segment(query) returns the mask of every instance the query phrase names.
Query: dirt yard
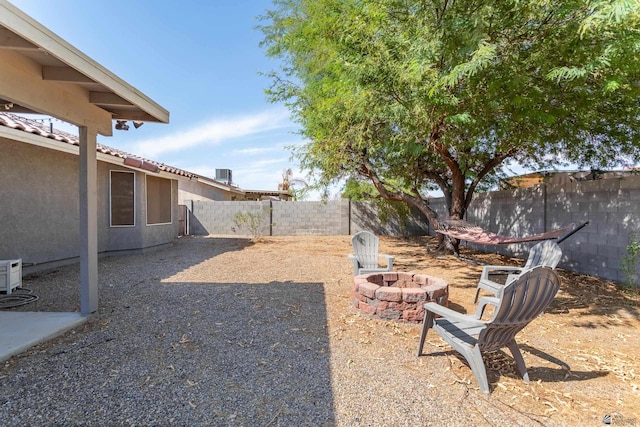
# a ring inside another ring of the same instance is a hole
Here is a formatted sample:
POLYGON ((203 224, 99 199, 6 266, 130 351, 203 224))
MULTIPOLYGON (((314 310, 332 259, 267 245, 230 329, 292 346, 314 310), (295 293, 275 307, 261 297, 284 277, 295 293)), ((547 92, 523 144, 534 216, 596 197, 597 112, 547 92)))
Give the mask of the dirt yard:
MULTIPOLYGON (((604 415, 611 415, 613 425, 640 425, 640 311, 639 298, 621 292, 613 282, 558 269, 562 280, 561 289, 550 309, 526 328, 516 337, 526 362, 531 381, 528 385, 519 378, 510 353, 496 352, 485 357, 493 400, 535 418, 571 425, 601 425, 604 415)), ((474 262, 461 261, 452 256, 435 256, 426 249, 435 246, 432 238, 403 238, 381 237, 380 252, 395 255, 394 270, 416 272, 444 278, 449 284, 449 308, 465 313, 475 313, 473 298, 482 267, 476 263, 492 265, 522 265, 522 260, 462 248, 461 256, 474 262)), ((327 296, 328 319, 338 319, 345 324, 334 328, 332 335, 345 340, 349 334, 363 346, 373 345, 370 337, 373 323, 391 332, 389 345, 407 346, 407 351, 416 351, 421 326, 403 324, 369 318, 351 309, 351 277, 326 277, 326 282, 340 281, 336 295, 327 296)), ((287 251, 312 257, 349 251, 348 237, 315 237, 296 240, 289 238, 265 238, 250 249, 252 256, 267 254, 285 244, 287 251)), ((451 384, 436 385, 443 388, 455 383, 463 384, 474 390, 478 388, 470 368, 434 333, 426 341, 440 351, 435 356, 422 356, 427 370, 430 357, 449 359, 451 384)), ((426 346, 425 352, 435 350, 426 346)))
MULTIPOLYGON (((145 305, 147 300, 160 292, 185 293, 185 297, 175 299, 176 310, 195 288, 198 296, 220 291, 213 305, 186 312, 185 319, 204 329, 203 336, 228 324, 215 318, 220 313, 243 317, 269 309, 262 299, 271 298, 279 311, 268 312, 279 319, 275 325, 255 325, 256 331, 263 331, 254 342, 232 334, 225 345, 244 354, 255 347, 268 328, 273 328, 270 351, 289 338, 308 346, 328 343, 321 348, 330 374, 330 393, 333 401, 326 409, 332 415, 324 425, 442 425, 444 419, 450 425, 542 425, 601 426, 604 415, 611 415, 612 425, 640 425, 640 298, 620 292, 613 282, 560 270, 561 289, 549 310, 516 336, 532 381, 528 385, 519 378, 510 352, 496 352, 485 356, 491 395, 488 399, 479 390, 469 366, 433 332, 428 336, 423 357, 416 357, 421 325, 369 318, 353 309, 353 271, 347 256, 351 251, 350 236, 265 237, 256 242, 235 236, 180 239, 173 248, 138 256, 104 258, 100 263, 100 315, 81 331, 63 336, 5 364, 4 375, 12 379, 50 353, 71 357, 77 339, 113 343, 103 337, 147 337, 142 329, 156 327, 144 324, 133 331, 127 324, 144 321, 144 317, 126 318, 127 313, 158 310, 145 305), (253 305, 242 312, 224 300, 223 296, 253 305), (315 318, 314 329, 288 321, 315 318), (321 289, 306 297, 297 291, 321 289)), ((427 250, 435 245, 433 237, 405 238, 382 237, 380 251, 395 256, 395 270, 441 277, 449 283, 449 308, 465 313, 474 313, 473 297, 483 264, 500 265, 522 265, 522 260, 462 249, 461 255, 472 262, 459 260, 452 256, 437 256, 427 250)), ((77 309, 78 293, 77 267, 71 266, 26 278, 24 284, 41 296, 37 304, 19 310, 66 311, 77 309)), ((272 402, 279 410, 268 418, 283 416, 282 406, 297 400, 272 402)), ((199 344, 215 352, 220 349, 205 339, 199 344)), ((284 362, 268 359, 266 365, 288 367, 284 362)), ((262 350, 266 344, 260 344, 257 354, 266 359, 262 350)), ((314 378, 308 372, 296 381, 314 378)), ((198 337, 196 331, 189 329, 188 336, 198 337)), ((84 346, 86 352, 97 346, 84 346)), ((300 353, 302 359, 312 353, 300 353)), ((140 359, 150 359, 147 352, 140 359)))

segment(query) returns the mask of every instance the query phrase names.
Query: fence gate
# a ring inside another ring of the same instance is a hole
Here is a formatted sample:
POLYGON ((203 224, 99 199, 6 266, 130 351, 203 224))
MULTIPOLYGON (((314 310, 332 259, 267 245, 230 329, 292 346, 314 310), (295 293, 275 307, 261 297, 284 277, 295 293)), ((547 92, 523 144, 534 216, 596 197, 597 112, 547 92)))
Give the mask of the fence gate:
POLYGON ((188 235, 189 232, 188 227, 188 217, 187 206, 185 205, 179 205, 179 236, 183 236, 188 235))

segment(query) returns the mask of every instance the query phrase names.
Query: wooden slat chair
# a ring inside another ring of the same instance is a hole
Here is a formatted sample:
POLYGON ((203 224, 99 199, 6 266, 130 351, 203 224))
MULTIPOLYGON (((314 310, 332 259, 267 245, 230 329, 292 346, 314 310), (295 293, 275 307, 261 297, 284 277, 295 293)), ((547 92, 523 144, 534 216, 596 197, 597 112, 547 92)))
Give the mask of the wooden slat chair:
POLYGON ((481 391, 489 395, 489 387, 482 353, 508 347, 514 357, 518 370, 525 382, 530 382, 524 361, 515 339, 515 335, 546 309, 552 301, 559 289, 560 279, 556 272, 547 267, 538 266, 521 274, 518 279, 504 286, 499 297, 483 297, 475 315, 465 315, 433 302, 424 304, 426 312, 417 355, 421 356, 427 333, 430 328, 439 334, 446 342, 463 355, 470 365, 481 391), (481 320, 481 313, 486 304, 495 305, 493 317, 486 321, 481 320))
POLYGON ((522 271, 538 266, 546 266, 555 269, 562 257, 562 250, 556 242, 551 240, 546 240, 536 244, 531 247, 527 261, 524 267, 502 266, 483 266, 481 277, 477 287, 473 303, 477 303, 481 289, 488 291, 496 297, 505 285, 516 280, 522 271), (504 284, 493 281, 490 276, 501 274, 508 274, 504 284))
POLYGON ((370 273, 392 271, 394 257, 386 254, 379 254, 379 240, 377 236, 370 232, 366 231, 360 231, 353 236, 351 240, 354 253, 348 256, 353 262, 354 275, 366 274, 370 273), (386 258, 386 267, 379 267, 379 258, 386 258))

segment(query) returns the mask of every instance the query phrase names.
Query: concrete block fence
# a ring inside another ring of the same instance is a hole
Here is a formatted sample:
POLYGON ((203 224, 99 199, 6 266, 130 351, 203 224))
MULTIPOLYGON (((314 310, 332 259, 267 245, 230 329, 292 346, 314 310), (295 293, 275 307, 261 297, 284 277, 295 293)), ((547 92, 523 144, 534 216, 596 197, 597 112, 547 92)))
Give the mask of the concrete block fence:
MULTIPOLYGON (((587 226, 560 244, 564 255, 559 267, 616 281, 625 281, 619 267, 632 233, 640 233, 640 176, 551 185, 545 184, 530 188, 477 194, 468 210, 466 220, 492 232, 517 237, 543 232, 572 223, 590 222, 587 226)), ((262 216, 261 235, 351 235, 361 230, 368 230, 380 235, 419 235, 434 234, 423 215, 416 211, 406 224, 393 217, 383 223, 375 205, 367 202, 352 202, 346 199, 323 202, 315 201, 187 201, 190 234, 200 235, 215 234, 250 236, 249 230, 238 228, 233 219, 237 212, 254 212, 262 216)), ((532 243, 486 246, 464 242, 470 246, 484 251, 525 258, 532 243)), ((444 198, 431 198, 428 204, 443 217, 446 212, 444 198)))
MULTIPOLYGON (((492 232, 515 236, 524 236, 546 231, 573 223, 579 224, 589 221, 588 225, 559 244, 564 254, 559 267, 569 270, 621 282, 626 280, 619 268, 632 234, 640 233, 640 176, 629 177, 551 185, 542 185, 527 189, 493 192, 480 194, 475 197, 468 211, 466 220, 492 232)), ((476 245, 468 243, 470 247, 511 256, 526 257, 529 247, 535 243, 490 246, 476 245)))
POLYGON ((363 202, 354 202, 344 199, 324 202, 318 201, 298 201, 294 202, 274 201, 186 201, 186 206, 190 213, 189 229, 191 234, 196 235, 218 234, 246 236, 250 235, 249 230, 237 226, 234 221, 236 214, 249 212, 260 215, 260 234, 264 236, 303 235, 350 235, 362 230, 368 230, 380 235, 422 235, 428 233, 428 226, 425 218, 418 213, 404 224, 397 218, 391 218, 386 222, 382 222, 375 204, 363 202))

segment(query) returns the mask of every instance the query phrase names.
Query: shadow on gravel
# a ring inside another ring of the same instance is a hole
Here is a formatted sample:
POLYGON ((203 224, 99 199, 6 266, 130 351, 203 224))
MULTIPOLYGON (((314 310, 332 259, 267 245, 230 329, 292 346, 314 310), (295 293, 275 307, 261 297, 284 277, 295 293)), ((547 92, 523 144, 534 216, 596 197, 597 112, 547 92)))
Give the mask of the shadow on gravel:
MULTIPOLYGON (((99 265, 100 313, 81 328, 34 347, 8 361, 0 370, 0 420, 12 420, 11 425, 247 425, 335 425, 329 361, 330 357, 323 283, 274 282, 258 284, 234 283, 162 283, 164 279, 226 252, 241 250, 252 244, 247 238, 181 238, 172 249, 156 251, 153 256, 135 255, 103 258, 99 265), (145 267, 143 275, 139 264, 144 261, 145 267)), ((21 311, 74 311, 78 309, 79 291, 78 265, 71 265, 25 278, 27 285, 40 295, 39 302, 14 309, 21 311)))
POLYGON ((64 336, 25 355, 30 363, 19 363, 20 374, 12 373, 8 365, 1 372, 0 396, 8 396, 0 404, 0 419, 12 419, 16 425, 32 425, 46 419, 61 425, 88 423, 99 425, 282 425, 335 425, 324 289, 321 283, 274 282, 259 284, 229 283, 163 283, 147 281, 135 287, 127 304, 116 304, 108 315, 95 320, 80 334, 64 336))
MULTIPOLYGON (((109 306, 114 292, 120 294, 146 281, 167 278, 196 265, 227 252, 240 251, 254 244, 248 238, 185 236, 175 241, 173 245, 138 254, 102 256, 99 261, 98 273, 99 291, 99 307, 101 311, 109 306), (183 251, 188 251, 187 257, 183 251), (141 269, 144 273, 140 274, 141 269)), ((34 303, 5 309, 7 311, 38 311, 71 312, 80 311, 80 266, 76 263, 23 276, 23 286, 39 298, 34 303)))
MULTIPOLYGON (((605 370, 582 371, 572 370, 568 364, 561 360, 545 352, 526 344, 520 344, 519 347, 523 353, 529 353, 539 358, 557 365, 557 368, 542 366, 538 366, 535 359, 526 361, 527 369, 531 383, 541 379, 544 383, 557 382, 586 381, 591 379, 603 377, 611 374, 605 370)), ((500 382, 500 376, 522 379, 517 370, 514 359, 510 352, 502 349, 483 353, 483 358, 486 369, 488 379, 491 389, 495 389, 495 384, 500 382)), ((443 356, 451 356, 455 357, 469 369, 469 377, 474 381, 473 374, 468 362, 461 354, 454 350, 442 350, 424 354, 432 357, 443 356)))

